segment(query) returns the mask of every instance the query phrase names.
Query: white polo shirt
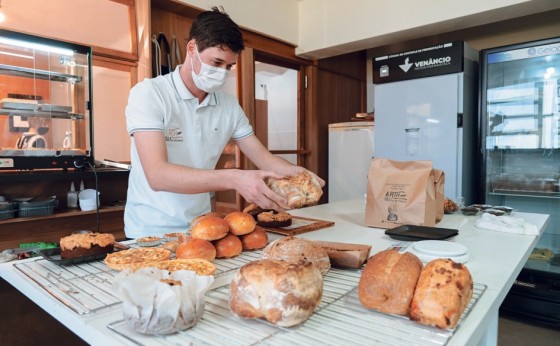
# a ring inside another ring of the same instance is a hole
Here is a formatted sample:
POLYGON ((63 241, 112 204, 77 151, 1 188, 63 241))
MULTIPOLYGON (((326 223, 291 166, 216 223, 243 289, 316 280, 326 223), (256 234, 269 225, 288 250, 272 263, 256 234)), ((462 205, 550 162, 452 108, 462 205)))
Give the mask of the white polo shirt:
POLYGON ((195 217, 210 211, 210 193, 192 194, 185 194, 152 191, 147 181, 135 145, 133 134, 142 131, 162 131, 165 136, 169 162, 175 164, 201 169, 214 169, 228 141, 245 138, 253 134, 253 129, 235 97, 221 92, 208 94, 202 103, 188 91, 180 76, 178 66, 174 72, 151 79, 145 79, 131 89, 126 110, 127 129, 131 139, 131 167, 124 220, 126 237, 133 238, 175 232, 186 232, 190 226, 190 221, 195 217))

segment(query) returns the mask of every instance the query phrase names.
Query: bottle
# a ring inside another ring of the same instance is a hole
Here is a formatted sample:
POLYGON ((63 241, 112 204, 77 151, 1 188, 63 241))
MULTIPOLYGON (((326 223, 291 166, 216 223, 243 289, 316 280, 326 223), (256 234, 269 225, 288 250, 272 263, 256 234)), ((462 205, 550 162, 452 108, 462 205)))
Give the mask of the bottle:
POLYGON ((83 180, 81 180, 80 185, 80 191, 83 191, 85 188, 83 180))
POLYGON ((68 209, 77 208, 78 206, 78 193, 75 189, 75 186, 73 180, 71 183, 70 190, 67 194, 67 207, 68 209))
POLYGON ((63 142, 63 148, 66 149, 70 149, 72 146, 72 139, 71 135, 72 133, 71 131, 67 131, 66 130, 65 135, 63 142))

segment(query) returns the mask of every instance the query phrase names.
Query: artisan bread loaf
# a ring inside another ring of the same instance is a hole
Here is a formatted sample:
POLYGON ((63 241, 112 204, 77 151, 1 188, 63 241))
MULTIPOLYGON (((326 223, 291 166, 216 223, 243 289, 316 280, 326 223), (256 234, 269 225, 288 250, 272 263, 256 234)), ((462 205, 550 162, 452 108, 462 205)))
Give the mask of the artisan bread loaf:
POLYGON ((273 260, 258 260, 246 264, 239 269, 230 284, 229 303, 231 312, 240 318, 262 318, 279 326, 290 327, 301 323, 310 317, 321 301, 323 286, 323 280, 320 271, 309 262, 304 262, 297 264, 273 260))
POLYGON ((269 179, 267 183, 271 190, 272 190, 281 196, 287 198, 287 206, 292 209, 299 208, 318 202, 323 193, 322 188, 318 180, 313 175, 306 171, 304 171, 292 176, 289 176, 282 179, 269 179))
POLYGON ((263 251, 261 257, 263 259, 281 260, 293 263, 298 263, 301 261, 306 261, 311 262, 320 271, 322 275, 325 275, 331 267, 329 258, 326 250, 320 246, 316 245, 313 241, 301 238, 290 236, 280 238, 270 243, 263 251))
POLYGON ((473 288, 473 281, 470 273, 466 266, 455 262, 450 259, 437 259, 427 263, 420 275, 411 305, 410 318, 422 324, 435 326, 442 329, 455 327, 464 310, 472 298, 473 288))
POLYGON ((375 309, 382 312, 401 315, 408 315, 416 284, 422 269, 422 262, 414 254, 408 253, 400 253, 394 249, 388 249, 380 252, 369 258, 362 272, 358 288, 358 293, 361 304, 368 308, 375 309))

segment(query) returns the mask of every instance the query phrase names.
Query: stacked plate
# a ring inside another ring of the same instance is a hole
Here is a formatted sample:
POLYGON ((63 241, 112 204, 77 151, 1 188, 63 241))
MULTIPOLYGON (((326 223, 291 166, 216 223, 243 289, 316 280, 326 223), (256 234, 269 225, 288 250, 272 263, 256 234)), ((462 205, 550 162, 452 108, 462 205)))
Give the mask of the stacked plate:
POLYGON ((453 242, 436 240, 425 240, 415 242, 409 247, 408 251, 416 255, 422 262, 426 263, 432 260, 440 258, 448 258, 458 263, 466 263, 469 258, 468 250, 467 247, 461 244, 453 242))

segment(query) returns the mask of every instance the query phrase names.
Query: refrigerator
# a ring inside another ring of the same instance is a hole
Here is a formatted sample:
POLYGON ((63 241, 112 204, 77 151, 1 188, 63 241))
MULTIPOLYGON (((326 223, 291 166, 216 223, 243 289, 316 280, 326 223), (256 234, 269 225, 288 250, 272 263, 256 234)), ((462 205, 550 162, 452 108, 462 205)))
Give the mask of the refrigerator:
POLYGON ((478 89, 478 53, 462 41, 455 41, 434 46, 393 53, 373 59, 374 105, 376 128, 374 143, 376 157, 402 161, 431 160, 433 167, 444 171, 445 175, 444 191, 447 198, 469 204, 477 202, 478 196, 477 182, 478 174, 478 119, 477 115, 478 89))
POLYGON ((328 198, 329 202, 353 199, 363 199, 366 192, 368 172, 374 149, 373 143, 374 135, 374 125, 373 121, 355 121, 329 124, 328 131, 328 152, 329 156, 328 167, 328 198))
POLYGON ((550 214, 548 225, 501 307, 500 313, 531 322, 556 327, 560 326, 560 123, 560 37, 554 38, 482 50, 480 55, 481 69, 480 97, 482 165, 482 173, 485 203, 493 205, 507 205, 518 211, 550 214))

